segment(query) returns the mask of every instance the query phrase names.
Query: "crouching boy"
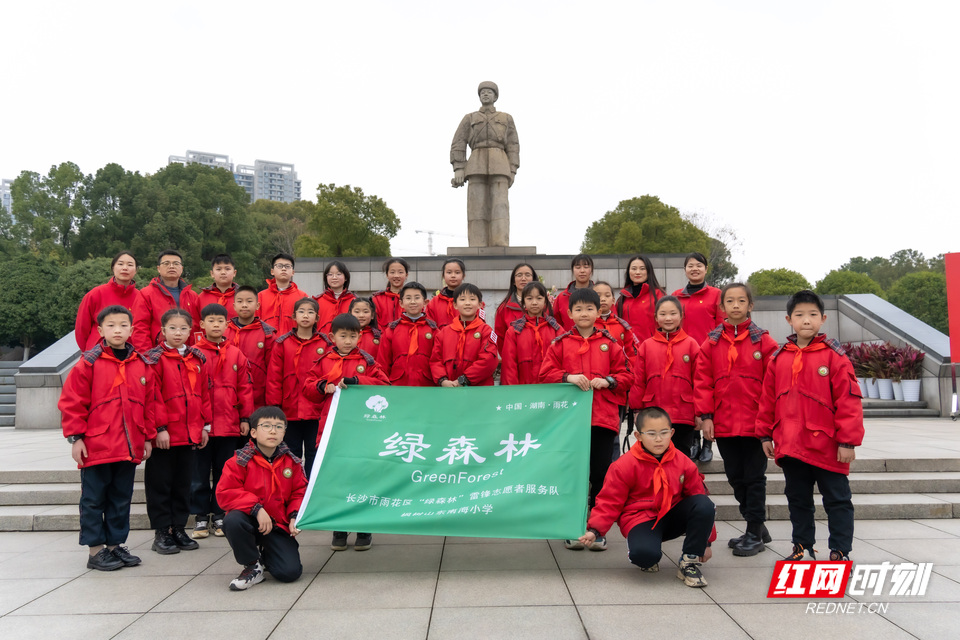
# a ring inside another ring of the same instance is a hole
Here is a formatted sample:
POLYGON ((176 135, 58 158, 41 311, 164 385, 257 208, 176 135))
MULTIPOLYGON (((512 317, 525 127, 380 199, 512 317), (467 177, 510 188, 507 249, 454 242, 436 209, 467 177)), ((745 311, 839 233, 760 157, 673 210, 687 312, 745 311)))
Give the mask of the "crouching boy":
POLYGON ((308 485, 301 461, 293 455, 283 441, 287 420, 280 408, 269 406, 255 410, 250 418, 250 441, 225 463, 215 497, 225 513, 223 530, 238 563, 245 567, 239 576, 230 583, 229 588, 236 591, 247 589, 263 580, 265 570, 280 582, 292 582, 299 578, 302 572, 298 544, 294 538, 300 531, 293 525, 308 485))
POLYGON ((699 566, 711 558, 710 544, 716 539, 714 503, 709 498, 696 464, 672 445, 673 428, 668 414, 658 407, 650 407, 641 412, 634 435, 637 441, 627 454, 620 457, 610 467, 589 519, 587 531, 579 541, 588 548, 596 538, 604 535, 616 521, 627 542, 629 560, 646 572, 658 572, 663 541, 685 536, 677 576, 689 587, 705 587, 707 583, 699 566))

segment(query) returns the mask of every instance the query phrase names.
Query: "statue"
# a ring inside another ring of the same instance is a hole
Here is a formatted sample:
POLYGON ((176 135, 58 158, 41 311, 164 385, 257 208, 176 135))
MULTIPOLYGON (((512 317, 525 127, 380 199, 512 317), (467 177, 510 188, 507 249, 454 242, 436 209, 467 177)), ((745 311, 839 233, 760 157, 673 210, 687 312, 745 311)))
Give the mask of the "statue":
POLYGON ((519 143, 516 128, 511 116, 494 108, 499 92, 495 82, 481 82, 478 89, 481 106, 480 110, 464 116, 453 138, 450 156, 454 171, 451 183, 454 188, 463 186, 464 182, 469 182, 467 204, 469 247, 509 247, 509 217, 508 188, 512 186, 519 163, 519 143), (466 151, 468 144, 472 151, 468 161, 466 151))

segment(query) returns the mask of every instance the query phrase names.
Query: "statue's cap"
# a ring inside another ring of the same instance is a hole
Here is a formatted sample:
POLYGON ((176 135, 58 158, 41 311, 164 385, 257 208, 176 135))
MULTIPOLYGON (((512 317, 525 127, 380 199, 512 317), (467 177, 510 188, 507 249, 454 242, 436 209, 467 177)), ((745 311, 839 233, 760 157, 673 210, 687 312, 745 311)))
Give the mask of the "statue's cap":
POLYGON ((479 84, 478 89, 478 96, 480 91, 484 89, 489 89, 493 90, 497 97, 499 97, 499 91, 498 87, 495 82, 489 81, 484 81, 479 84))

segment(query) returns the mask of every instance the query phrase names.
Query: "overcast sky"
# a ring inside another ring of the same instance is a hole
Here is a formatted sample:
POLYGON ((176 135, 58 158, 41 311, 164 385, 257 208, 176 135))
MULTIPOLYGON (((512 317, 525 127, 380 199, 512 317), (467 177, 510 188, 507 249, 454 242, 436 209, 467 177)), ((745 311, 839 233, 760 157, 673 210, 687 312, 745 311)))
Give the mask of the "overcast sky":
POLYGON ((511 242, 552 254, 576 253, 587 227, 622 200, 651 193, 684 212, 700 212, 734 228, 744 245, 734 257, 743 277, 760 268, 791 267, 814 281, 857 254, 869 257, 912 247, 929 256, 960 249, 960 85, 958 81, 960 2, 709 2, 278 2, 31 2, 5 4, 0 29, 0 59, 3 63, 0 177, 15 178, 24 168, 45 173, 52 164, 73 160, 88 174, 110 162, 149 174, 188 149, 228 154, 234 163, 252 164, 256 158, 294 163, 310 200, 318 183, 350 184, 382 197, 401 219, 402 229, 392 243, 394 255, 425 255, 427 239, 415 230, 433 230, 438 248, 466 245, 466 190, 450 188, 449 143, 463 114, 478 109, 477 83, 492 79, 501 87, 497 108, 514 116, 521 144, 521 166, 511 192, 511 242))

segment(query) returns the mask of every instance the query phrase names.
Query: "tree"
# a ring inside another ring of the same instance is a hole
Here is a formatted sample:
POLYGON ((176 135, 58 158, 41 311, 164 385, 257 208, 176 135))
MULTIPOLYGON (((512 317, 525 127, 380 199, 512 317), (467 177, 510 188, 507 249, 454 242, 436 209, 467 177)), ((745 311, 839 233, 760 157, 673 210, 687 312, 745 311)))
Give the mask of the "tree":
POLYGON ((26 254, 0 263, 0 282, 4 282, 4 293, 0 298, 0 343, 9 346, 23 345, 26 359, 34 347, 44 347, 53 341, 54 335, 52 330, 51 311, 58 303, 54 293, 54 286, 60 272, 56 263, 33 254, 26 254))
POLYGON ((937 265, 936 258, 930 261, 926 260, 921 252, 910 249, 903 249, 894 253, 888 258, 877 256, 868 260, 859 256, 842 265, 840 269, 866 274, 879 284, 884 291, 889 291, 893 283, 909 273, 931 270, 937 265))
POLYGON ((65 252, 69 251, 78 226, 88 216, 82 197, 86 179, 77 165, 71 162, 65 162, 52 166, 46 176, 33 172, 25 171, 13 181, 11 188, 13 225, 11 230, 14 238, 24 247, 32 247, 44 254, 56 253, 62 260, 66 257, 65 252))
POLYGON ((683 214, 684 218, 706 233, 710 239, 710 250, 707 255, 709 268, 706 280, 709 285, 719 287, 734 281, 738 273, 738 269, 732 260, 732 251, 739 251, 742 244, 734 229, 728 225, 721 225, 715 216, 701 212, 683 214))
POLYGON ((55 338, 59 339, 74 329, 77 312, 79 305, 86 293, 95 287, 109 280, 112 274, 110 266, 112 257, 100 257, 80 261, 61 269, 56 283, 53 288, 53 297, 57 302, 48 312, 51 317, 50 328, 55 338))
POLYGON ((888 298, 890 302, 903 310, 944 333, 948 333, 947 299, 946 290, 946 278, 943 274, 927 271, 908 274, 897 280, 890 289, 888 298))
POLYGON ((646 254, 665 253, 688 253, 696 250, 707 256, 710 252, 710 239, 706 233, 681 216, 679 210, 663 203, 655 196, 645 195, 639 198, 621 201, 613 211, 609 211, 588 227, 581 249, 583 253, 601 254, 642 252, 646 254))
POLYGON ((311 215, 316 209, 316 205, 310 201, 300 200, 290 203, 286 203, 262 199, 254 202, 249 208, 249 214, 251 221, 263 238, 263 246, 261 258, 261 265, 264 270, 269 270, 271 256, 281 252, 294 255, 296 239, 306 232, 306 224, 311 215))
POLYGON ((811 285, 801 273, 784 268, 760 270, 751 274, 748 279, 748 283, 755 295, 791 295, 803 289, 811 289, 811 285))
POLYGON ((318 188, 318 201, 316 206, 309 214, 306 225, 307 233, 298 237, 295 243, 297 254, 305 257, 390 256, 389 240, 395 236, 400 227, 400 222, 396 215, 383 200, 374 195, 366 196, 359 187, 328 185, 321 184, 318 188))
POLYGON ((871 293, 884 298, 884 293, 880 285, 865 274, 852 271, 838 269, 830 272, 816 284, 816 292, 820 294, 848 294, 871 293))

